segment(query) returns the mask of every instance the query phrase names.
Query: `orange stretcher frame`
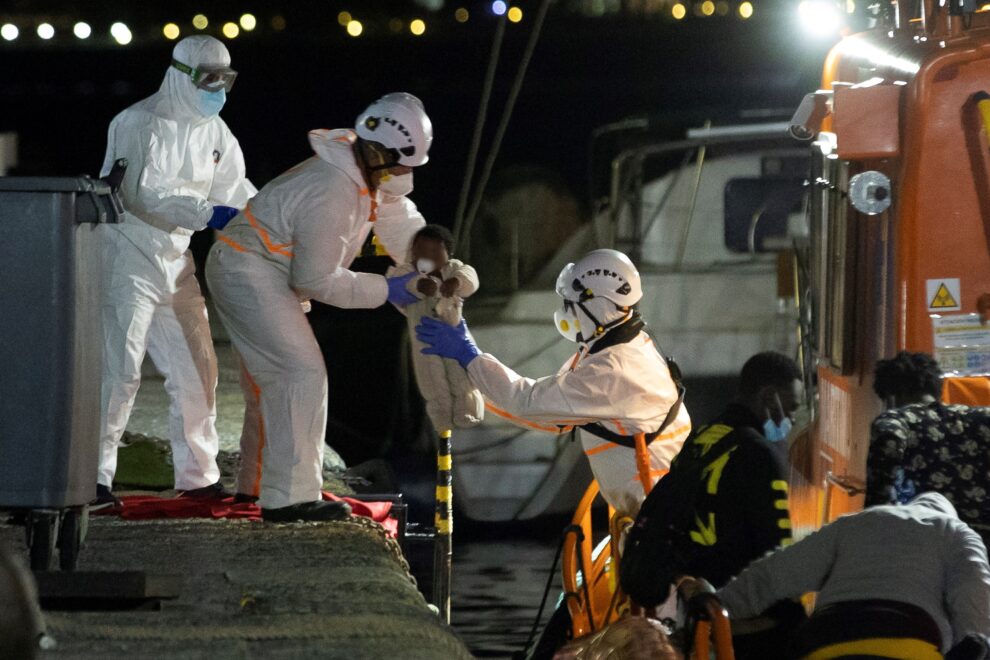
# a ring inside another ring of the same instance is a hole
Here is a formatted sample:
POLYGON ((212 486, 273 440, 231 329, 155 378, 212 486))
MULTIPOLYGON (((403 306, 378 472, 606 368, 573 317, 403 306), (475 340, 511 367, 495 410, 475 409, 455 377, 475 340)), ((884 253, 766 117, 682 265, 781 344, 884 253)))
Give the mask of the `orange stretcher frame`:
MULTIPOLYGON (((608 507, 609 532, 608 543, 602 546, 597 555, 593 552, 596 538, 592 523, 592 509, 601 492, 597 480, 592 480, 576 509, 564 543, 562 555, 562 579, 566 605, 570 613, 574 639, 596 632, 623 616, 643 614, 643 609, 638 606, 621 590, 619 579, 619 540, 627 528, 632 525, 634 519, 617 513, 612 506, 608 507)), ((728 614, 713 597, 706 601, 705 617, 696 622, 691 658, 708 660, 713 648, 716 660, 734 660, 728 614)), ((643 433, 635 436, 637 467, 645 495, 649 493, 653 485, 650 473, 648 449, 643 433)), ((687 577, 677 588, 682 595, 692 579, 687 577)))

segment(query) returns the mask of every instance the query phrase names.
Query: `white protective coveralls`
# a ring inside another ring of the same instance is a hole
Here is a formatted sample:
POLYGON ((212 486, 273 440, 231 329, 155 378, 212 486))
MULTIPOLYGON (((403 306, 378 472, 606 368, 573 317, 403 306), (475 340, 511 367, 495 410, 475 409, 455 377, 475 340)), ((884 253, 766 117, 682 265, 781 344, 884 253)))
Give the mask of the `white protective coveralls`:
MULTIPOLYGON (((438 287, 444 281, 455 277, 460 283, 457 294, 447 297, 438 294, 427 296, 417 290, 419 278, 410 280, 407 289, 420 300, 406 306, 402 311, 406 315, 412 349, 412 358, 417 384, 424 399, 427 413, 437 432, 456 428, 471 428, 480 424, 484 416, 484 401, 482 395, 471 383, 465 371, 454 359, 421 353, 426 344, 416 339, 415 328, 424 317, 438 318, 452 327, 461 322, 464 298, 474 294, 479 289, 479 280, 474 268, 456 259, 451 259, 440 270, 441 280, 436 282, 438 287)), ((388 276, 401 276, 417 270, 413 264, 402 264, 389 270, 388 276)))
POLYGON ((267 184, 244 212, 229 223, 210 252, 206 273, 217 310, 243 362, 246 409, 237 492, 258 497, 261 508, 276 508, 320 500, 327 410, 328 385, 323 356, 299 302, 307 298, 343 308, 374 308, 386 303, 389 289, 384 276, 347 270, 372 228, 384 249, 398 261, 407 261, 412 236, 426 223, 409 199, 369 191, 352 149, 357 135, 349 129, 312 131, 308 136, 315 155, 267 184))
MULTIPOLYGON (((468 375, 485 397, 488 411, 528 428, 555 433, 569 432, 572 427, 597 421, 610 431, 626 436, 656 432, 679 395, 666 363, 647 334, 642 331, 630 341, 613 345, 593 353, 595 342, 585 346, 554 375, 535 380, 520 376, 487 352, 472 360, 467 367, 468 375)), ((602 439, 582 429, 577 431, 604 499, 619 512, 634 516, 645 497, 638 471, 635 450, 602 439)), ((687 408, 682 405, 675 419, 649 446, 652 474, 656 480, 666 472, 692 429, 687 408)))
MULTIPOLYGON (((116 470, 118 445, 128 421, 140 382, 141 366, 146 350, 163 376, 170 399, 170 436, 177 490, 197 489, 218 482, 220 474, 216 464, 219 440, 215 431, 217 367, 204 300, 195 276, 195 265, 188 248, 192 232, 206 228, 215 204, 242 208, 257 191, 245 175, 244 157, 237 141, 220 116, 205 117, 196 107, 197 89, 188 75, 170 67, 158 92, 121 112, 111 121, 102 175, 108 174, 115 160, 122 157, 130 162, 120 191, 126 211, 122 224, 104 225, 104 305, 105 363, 102 387, 101 456, 98 483, 110 487, 116 470)), ((192 36, 179 42, 172 53, 175 59, 193 67, 204 65, 229 65, 230 57, 225 45, 209 36, 192 36)))

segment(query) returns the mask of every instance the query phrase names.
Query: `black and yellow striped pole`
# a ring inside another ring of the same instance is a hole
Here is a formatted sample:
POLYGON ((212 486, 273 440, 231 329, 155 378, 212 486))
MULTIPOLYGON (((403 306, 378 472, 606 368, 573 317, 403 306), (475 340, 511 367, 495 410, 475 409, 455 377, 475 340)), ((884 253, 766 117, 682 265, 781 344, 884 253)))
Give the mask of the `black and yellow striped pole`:
POLYGON ((983 91, 979 91, 974 94, 974 98, 984 131, 990 142, 990 94, 983 91))
POLYGON ((437 462, 437 473, 435 523, 437 537, 435 545, 433 590, 434 602, 438 608, 441 620, 450 625, 450 596, 452 561, 452 525, 453 521, 452 498, 452 481, 451 430, 443 430, 439 435, 437 462))

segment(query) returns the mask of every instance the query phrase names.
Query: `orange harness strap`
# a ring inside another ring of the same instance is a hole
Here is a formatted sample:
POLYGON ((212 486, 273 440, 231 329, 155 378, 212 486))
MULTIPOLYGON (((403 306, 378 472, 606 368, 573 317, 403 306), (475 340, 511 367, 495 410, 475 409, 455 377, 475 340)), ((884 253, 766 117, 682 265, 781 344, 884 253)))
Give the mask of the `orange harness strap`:
POLYGON ((647 445, 644 433, 637 433, 635 436, 635 446, 637 468, 639 473, 639 477, 643 488, 644 494, 648 495, 652 487, 652 479, 649 454, 647 445))

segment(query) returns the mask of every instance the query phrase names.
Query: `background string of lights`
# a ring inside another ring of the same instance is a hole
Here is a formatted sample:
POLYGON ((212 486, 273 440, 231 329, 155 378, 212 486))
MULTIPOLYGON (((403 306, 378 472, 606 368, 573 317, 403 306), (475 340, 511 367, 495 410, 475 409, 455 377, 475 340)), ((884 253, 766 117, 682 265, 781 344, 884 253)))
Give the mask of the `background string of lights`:
MULTIPOLYGON (((8 43, 35 37, 42 42, 57 40, 70 35, 81 42, 100 41, 126 46, 135 41, 135 31, 124 22, 117 21, 108 26, 95 26, 85 21, 57 20, 36 20, 29 17, 6 17, 0 12, 0 39, 8 43)), ((211 17, 200 13, 186 19, 169 21, 154 29, 143 27, 138 32, 141 39, 160 38, 175 40, 191 34, 206 33, 232 40, 263 28, 267 31, 280 32, 287 28, 287 19, 278 13, 261 19, 252 13, 244 13, 236 20, 232 17, 211 17)), ((642 0, 643 12, 677 21, 690 17, 734 17, 742 21, 754 16, 754 4, 748 0, 702 0, 694 3, 677 0, 642 0)), ((439 16, 431 16, 383 19, 362 17, 358 11, 339 11, 336 22, 349 37, 357 38, 368 35, 372 26, 377 34, 409 35, 419 37, 431 33, 430 23, 440 24, 439 16)), ((524 9, 505 0, 495 0, 473 10, 463 6, 453 8, 452 15, 456 23, 465 24, 480 18, 505 16, 509 23, 523 23, 527 17, 524 9)), ((608 5, 602 0, 583 3, 581 13, 594 18, 608 13, 608 5)))

